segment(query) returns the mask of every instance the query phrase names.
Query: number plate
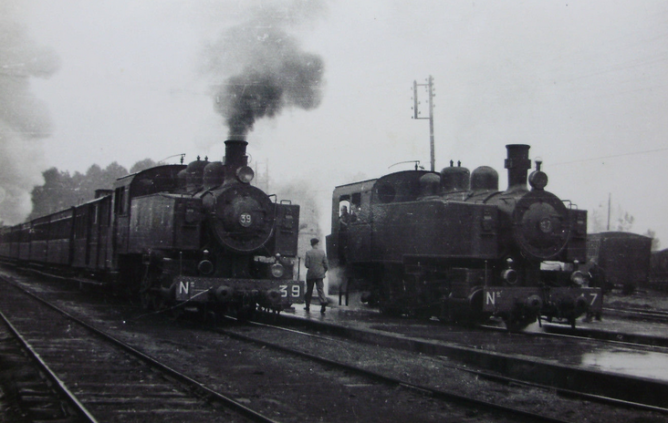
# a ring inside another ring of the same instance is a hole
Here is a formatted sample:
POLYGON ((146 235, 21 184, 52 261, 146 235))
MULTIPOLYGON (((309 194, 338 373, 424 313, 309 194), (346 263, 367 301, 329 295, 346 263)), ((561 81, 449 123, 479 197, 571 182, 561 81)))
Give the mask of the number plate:
POLYGON ((295 302, 301 302, 304 300, 305 288, 303 282, 295 281, 290 281, 290 282, 279 285, 279 291, 280 289, 282 299, 290 303, 295 302))
POLYGON ((247 227, 251 226, 252 222, 252 218, 250 213, 242 213, 239 218, 239 222, 243 227, 247 227))

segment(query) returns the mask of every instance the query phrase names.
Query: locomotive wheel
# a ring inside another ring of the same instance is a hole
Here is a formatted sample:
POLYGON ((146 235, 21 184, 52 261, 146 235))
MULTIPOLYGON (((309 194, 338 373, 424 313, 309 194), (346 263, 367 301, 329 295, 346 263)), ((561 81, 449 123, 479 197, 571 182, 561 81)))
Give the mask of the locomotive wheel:
POLYGON ((255 313, 255 304, 250 304, 252 305, 243 305, 238 307, 236 312, 236 316, 239 321, 246 321, 251 320, 255 313))
POLYGON ((430 307, 420 307, 422 308, 418 308, 414 309, 409 313, 411 317, 415 317, 419 319, 429 319, 437 314, 430 307))
POLYGON ((220 314, 215 310, 206 306, 198 307, 197 313, 197 317, 198 321, 204 324, 217 325, 219 324, 222 318, 220 314))
POLYGON ((508 318, 504 318, 503 320, 507 330, 510 332, 519 332, 523 330, 527 325, 528 327, 528 323, 524 323, 521 319, 508 318))
POLYGON ((157 311, 164 310, 166 306, 166 304, 163 298, 158 294, 152 293, 151 298, 151 305, 153 309, 157 311))
POLYGON ((391 317, 401 317, 403 313, 403 311, 400 307, 392 305, 385 304, 381 304, 379 308, 380 308, 381 313, 391 317))
POLYGON ((145 291, 140 293, 140 297, 142 309, 145 310, 149 311, 154 309, 154 300, 153 296, 150 291, 145 291))
POLYGON ((171 314, 173 320, 177 320, 181 318, 185 313, 183 306, 183 304, 178 304, 173 306, 169 309, 169 313, 171 314))
POLYGON ((529 317, 514 315, 511 314, 511 316, 503 317, 503 320, 507 330, 510 332, 519 332, 523 330, 530 324, 536 321, 536 318, 533 316, 529 317))
POLYGON ((147 266, 145 272, 146 272, 140 283, 140 287, 139 292, 140 297, 141 305, 144 310, 150 310, 159 309, 157 302, 157 295, 153 288, 156 277, 149 266, 147 266))

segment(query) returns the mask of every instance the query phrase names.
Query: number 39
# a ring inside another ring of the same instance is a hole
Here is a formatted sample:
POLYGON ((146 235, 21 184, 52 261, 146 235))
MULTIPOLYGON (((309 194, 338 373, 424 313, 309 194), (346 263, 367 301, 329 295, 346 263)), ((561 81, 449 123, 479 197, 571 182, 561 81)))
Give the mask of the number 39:
POLYGON ((243 227, 247 227, 251 226, 252 222, 252 219, 251 214, 247 213, 244 213, 239 216, 239 222, 243 227))

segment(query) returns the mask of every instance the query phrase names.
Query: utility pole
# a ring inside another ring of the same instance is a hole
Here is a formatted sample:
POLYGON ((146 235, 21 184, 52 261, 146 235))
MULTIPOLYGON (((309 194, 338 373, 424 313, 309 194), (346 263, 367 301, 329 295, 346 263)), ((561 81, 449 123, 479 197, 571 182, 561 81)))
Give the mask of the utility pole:
POLYGON ((435 171, 435 157, 434 132, 433 111, 434 107, 433 98, 435 97, 434 86, 434 79, 430 74, 426 84, 418 84, 414 80, 413 89, 413 95, 414 106, 412 107, 414 114, 413 119, 429 119, 430 135, 430 155, 431 171, 435 171), (419 117, 420 111, 419 113, 418 107, 420 103, 418 100, 418 93, 417 88, 423 86, 427 88, 429 99, 428 98, 429 108, 429 118, 419 117))
POLYGON ((611 209, 611 193, 609 193, 608 201, 608 205, 607 222, 607 231, 610 231, 610 227, 611 209))

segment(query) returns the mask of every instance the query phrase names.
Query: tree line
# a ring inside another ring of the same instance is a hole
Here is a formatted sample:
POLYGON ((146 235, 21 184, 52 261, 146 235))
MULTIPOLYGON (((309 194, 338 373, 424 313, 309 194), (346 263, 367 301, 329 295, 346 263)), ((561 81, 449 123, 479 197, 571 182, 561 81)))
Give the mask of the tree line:
POLYGON ((97 164, 91 165, 84 174, 77 171, 73 175, 66 171, 60 171, 55 167, 50 168, 42 173, 45 181, 43 185, 34 187, 31 193, 33 208, 27 220, 50 214, 91 200, 95 198, 95 191, 99 189, 111 189, 115 180, 123 176, 156 166, 154 161, 148 158, 134 164, 129 171, 115 161, 103 169, 97 164))

